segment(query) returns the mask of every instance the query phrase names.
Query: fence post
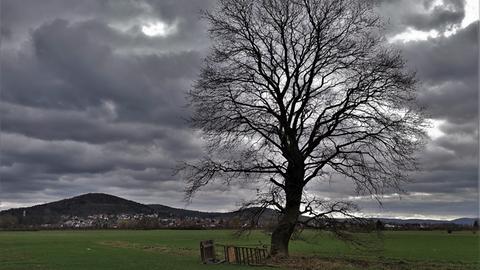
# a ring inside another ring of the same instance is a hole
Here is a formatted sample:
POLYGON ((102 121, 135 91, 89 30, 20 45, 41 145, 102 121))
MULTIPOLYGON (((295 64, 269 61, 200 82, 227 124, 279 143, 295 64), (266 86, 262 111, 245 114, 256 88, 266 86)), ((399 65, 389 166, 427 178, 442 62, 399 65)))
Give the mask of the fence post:
POLYGON ((201 241, 200 243, 201 259, 204 264, 208 263, 212 263, 216 261, 214 249, 214 244, 213 240, 207 240, 205 241, 201 241))

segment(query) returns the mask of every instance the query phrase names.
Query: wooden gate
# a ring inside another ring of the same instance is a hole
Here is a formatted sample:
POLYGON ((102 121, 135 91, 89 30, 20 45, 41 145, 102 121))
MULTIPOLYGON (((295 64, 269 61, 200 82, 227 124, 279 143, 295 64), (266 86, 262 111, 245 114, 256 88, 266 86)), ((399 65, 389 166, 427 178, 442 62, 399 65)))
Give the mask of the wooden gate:
POLYGON ((264 265, 268 256, 269 256, 268 250, 265 246, 263 247, 258 247, 236 246, 230 245, 214 244, 214 240, 209 240, 205 241, 200 241, 200 253, 202 262, 208 264, 229 263, 233 264, 256 265, 264 265))
POLYGON ((225 262, 235 264, 257 265, 261 265, 265 264, 265 262, 268 256, 268 252, 267 248, 261 247, 254 247, 236 246, 220 245, 216 245, 223 249, 224 253, 224 258, 225 262))

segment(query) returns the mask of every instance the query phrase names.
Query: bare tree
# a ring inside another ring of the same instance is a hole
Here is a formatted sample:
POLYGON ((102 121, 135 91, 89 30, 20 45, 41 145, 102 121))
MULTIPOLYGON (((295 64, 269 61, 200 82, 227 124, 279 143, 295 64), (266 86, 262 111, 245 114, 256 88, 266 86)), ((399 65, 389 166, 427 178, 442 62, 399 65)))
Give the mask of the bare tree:
POLYGON ((422 114, 415 101, 415 75, 407 71, 400 53, 386 47, 384 38, 381 34, 382 26, 368 1, 344 0, 220 0, 216 10, 204 15, 210 24, 212 51, 206 59, 199 79, 189 95, 193 112, 192 125, 202 131, 207 144, 205 157, 181 168, 188 181, 187 197, 191 197, 201 187, 213 181, 222 181, 229 184, 235 181, 253 181, 262 186, 256 199, 247 205, 279 209, 281 216, 271 237, 271 255, 288 255, 288 243, 301 215, 309 216, 309 223, 328 224, 336 217, 354 218, 352 212, 357 212, 356 205, 347 201, 322 200, 306 190, 311 181, 326 179, 336 174, 353 180, 357 193, 371 195, 378 199, 388 189, 400 189, 400 184, 416 166, 413 154, 422 143, 424 136, 422 114))

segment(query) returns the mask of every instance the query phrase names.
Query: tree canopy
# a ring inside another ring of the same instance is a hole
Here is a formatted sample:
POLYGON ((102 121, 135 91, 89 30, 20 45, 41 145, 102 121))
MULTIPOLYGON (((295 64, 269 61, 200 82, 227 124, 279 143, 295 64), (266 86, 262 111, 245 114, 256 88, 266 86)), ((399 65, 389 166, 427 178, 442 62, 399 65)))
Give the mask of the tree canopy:
POLYGON ((212 42, 211 52, 206 59, 199 79, 188 95, 193 111, 192 126, 201 131, 207 146, 205 157, 193 163, 185 164, 183 172, 188 181, 187 196, 191 196, 199 189, 212 181, 254 181, 263 185, 256 198, 247 205, 275 208, 282 213, 272 237, 272 254, 288 254, 288 242, 301 214, 325 223, 340 215, 352 217, 351 211, 358 211, 352 202, 341 200, 326 200, 306 191, 311 181, 322 181, 336 175, 351 179, 358 193, 372 195, 378 199, 388 189, 400 190, 410 171, 416 169, 415 152, 422 145, 424 136, 424 117, 416 102, 416 82, 414 73, 407 70, 400 52, 390 48, 382 33, 382 23, 372 10, 372 5, 367 1, 341 0, 294 0, 290 1, 272 0, 220 0, 216 10, 205 14, 212 42))

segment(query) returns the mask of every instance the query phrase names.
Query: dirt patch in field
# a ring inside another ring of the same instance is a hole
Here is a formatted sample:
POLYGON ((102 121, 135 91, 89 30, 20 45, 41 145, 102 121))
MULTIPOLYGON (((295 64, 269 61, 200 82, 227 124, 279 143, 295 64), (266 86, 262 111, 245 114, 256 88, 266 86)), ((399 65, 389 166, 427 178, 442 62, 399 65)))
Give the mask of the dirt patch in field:
POLYGON ((439 263, 419 262, 415 262, 400 260, 373 260, 351 259, 329 258, 291 256, 293 257, 278 259, 270 259, 267 264, 271 266, 281 267, 293 270, 351 270, 364 269, 387 270, 409 270, 413 269, 420 270, 471 270, 478 269, 476 264, 465 264, 439 263))
POLYGON ((124 241, 102 241, 97 243, 98 244, 116 248, 126 248, 140 250, 148 252, 165 253, 171 255, 176 255, 180 256, 189 255, 195 254, 195 251, 189 248, 179 247, 177 248, 160 245, 156 245, 140 243, 135 243, 124 241))

